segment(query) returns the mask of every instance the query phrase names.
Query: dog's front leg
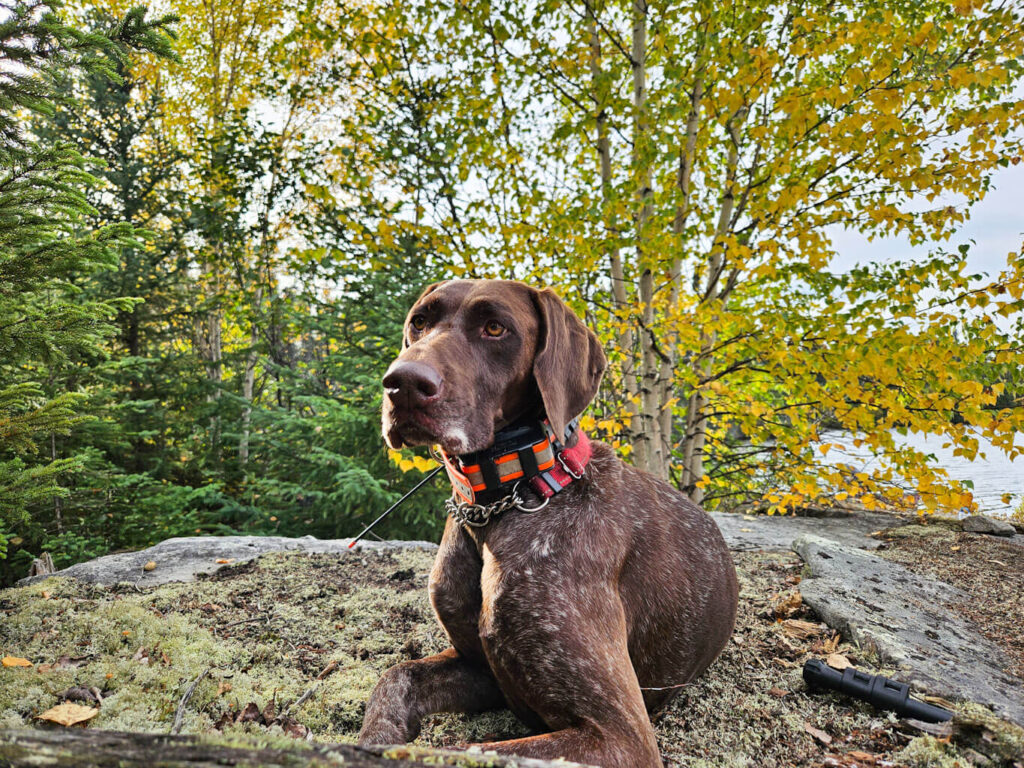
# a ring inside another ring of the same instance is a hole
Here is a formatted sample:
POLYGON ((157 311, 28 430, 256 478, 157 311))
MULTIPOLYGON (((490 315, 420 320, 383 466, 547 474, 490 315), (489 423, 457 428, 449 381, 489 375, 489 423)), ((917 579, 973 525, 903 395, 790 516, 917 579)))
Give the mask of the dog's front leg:
POLYGON ((362 729, 359 736, 359 744, 401 744, 413 740, 419 734, 422 717, 439 712, 477 712, 504 706, 504 698, 493 677, 488 669, 465 658, 452 647, 443 652, 423 659, 401 663, 387 670, 377 684, 367 705, 362 729))
POLYGON ((520 739, 483 744, 481 748, 507 754, 552 760, 559 758, 604 768, 662 768, 662 763, 637 678, 629 656, 625 613, 613 582, 614 576, 595 571, 594 562, 568 562, 551 558, 533 560, 519 569, 502 568, 494 556, 484 555, 484 581, 496 585, 486 593, 481 622, 483 642, 491 668, 513 707, 531 709, 551 732, 520 739))
POLYGON ((481 601, 480 580, 481 560, 472 541, 459 525, 449 519, 430 578, 430 595, 437 617, 453 645, 445 652, 420 660, 405 662, 387 670, 375 688, 368 703, 359 742, 363 744, 399 744, 412 740, 419 734, 422 717, 437 712, 476 712, 505 706, 505 700, 488 666, 480 641, 478 624, 481 601))

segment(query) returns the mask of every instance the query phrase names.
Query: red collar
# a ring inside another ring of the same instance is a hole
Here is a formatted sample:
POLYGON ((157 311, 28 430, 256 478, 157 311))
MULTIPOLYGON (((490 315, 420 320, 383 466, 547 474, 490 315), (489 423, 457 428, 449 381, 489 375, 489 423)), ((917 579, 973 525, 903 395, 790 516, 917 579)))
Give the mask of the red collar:
POLYGON ((534 421, 515 425, 499 432, 491 448, 464 456, 452 457, 441 451, 455 499, 468 504, 487 503, 510 494, 518 483, 527 483, 532 490, 544 499, 550 498, 581 477, 592 454, 592 446, 585 433, 578 429, 574 420, 567 430, 567 441, 575 434, 577 440, 572 447, 566 448, 556 438, 546 421, 534 421))

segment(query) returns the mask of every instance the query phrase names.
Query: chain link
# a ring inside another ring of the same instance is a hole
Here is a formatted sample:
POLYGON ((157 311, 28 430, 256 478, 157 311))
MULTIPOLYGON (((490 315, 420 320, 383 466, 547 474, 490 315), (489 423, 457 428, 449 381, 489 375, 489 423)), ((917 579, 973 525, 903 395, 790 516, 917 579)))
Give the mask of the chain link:
POLYGON ((539 506, 531 508, 526 506, 523 498, 518 494, 518 482, 510 495, 488 505, 473 504, 461 501, 456 501, 454 496, 448 499, 445 503, 446 512, 460 524, 472 527, 482 527, 487 524, 495 517, 506 511, 514 508, 526 512, 535 512, 546 507, 549 499, 545 498, 539 506))
POLYGON ((487 524, 494 517, 510 509, 518 507, 523 501, 514 490, 510 495, 491 504, 487 505, 472 504, 461 501, 457 502, 454 497, 448 499, 445 504, 447 512, 460 524, 475 527, 481 527, 487 524))

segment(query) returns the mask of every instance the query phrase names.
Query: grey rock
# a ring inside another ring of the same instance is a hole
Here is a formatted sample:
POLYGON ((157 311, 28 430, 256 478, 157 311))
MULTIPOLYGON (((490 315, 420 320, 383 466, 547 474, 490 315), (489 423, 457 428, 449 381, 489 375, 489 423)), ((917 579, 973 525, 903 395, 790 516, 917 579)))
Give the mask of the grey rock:
POLYGON ((730 549, 737 551, 759 550, 780 551, 790 551, 794 538, 807 534, 821 535, 847 545, 868 549, 878 548, 882 542, 869 537, 870 533, 899 523, 899 519, 890 515, 868 512, 832 517, 768 516, 764 515, 750 516, 734 513, 711 512, 711 516, 718 525, 730 549))
MULTIPOLYGON (((354 550, 347 549, 351 539, 321 540, 310 536, 299 538, 246 536, 171 538, 147 549, 109 555, 73 565, 53 574, 102 585, 130 582, 140 587, 155 586, 166 583, 193 581, 198 575, 212 573, 225 566, 216 560, 233 560, 232 565, 243 563, 268 552, 344 553, 406 547, 437 548, 433 543, 418 541, 361 541, 354 550), (145 571, 143 566, 151 561, 157 565, 152 571, 145 571)), ((739 514, 712 512, 712 516, 721 529, 729 547, 734 550, 759 550, 788 551, 794 538, 805 533, 820 534, 844 543, 865 548, 876 548, 880 543, 867 535, 872 531, 892 525, 895 519, 888 515, 868 513, 838 517, 759 516, 752 518, 739 514)), ((18 582, 22 586, 40 581, 48 575, 32 575, 18 582)))
POLYGON ((896 677, 917 689, 953 699, 971 700, 992 708, 999 716, 1024 726, 1024 701, 1020 681, 1005 671, 1010 664, 1002 650, 982 636, 975 627, 950 608, 950 604, 967 598, 965 593, 941 581, 918 576, 900 564, 888 562, 875 554, 814 535, 802 535, 792 545, 808 565, 811 574, 799 584, 803 599, 828 623, 860 646, 873 649, 884 662, 901 670, 896 677))
POLYGON ((979 533, 999 536, 1014 537, 1016 534, 1016 530, 1012 524, 1007 521, 992 518, 981 515, 973 515, 964 518, 961 522, 965 532, 979 533))
MULTIPOLYGON (((228 559, 235 565, 249 561, 264 553, 290 551, 310 553, 335 553, 342 555, 350 552, 408 548, 436 548, 435 544, 419 541, 360 541, 352 551, 347 547, 352 539, 322 540, 309 536, 298 538, 246 536, 226 537, 185 537, 168 539, 148 549, 109 555, 73 565, 49 575, 69 577, 102 586, 125 582, 133 583, 140 587, 156 586, 164 583, 193 581, 200 574, 209 574, 228 565, 215 562, 228 559), (157 567, 147 572, 143 567, 152 560, 157 567)), ((18 586, 28 585, 50 577, 45 574, 20 579, 18 586)))

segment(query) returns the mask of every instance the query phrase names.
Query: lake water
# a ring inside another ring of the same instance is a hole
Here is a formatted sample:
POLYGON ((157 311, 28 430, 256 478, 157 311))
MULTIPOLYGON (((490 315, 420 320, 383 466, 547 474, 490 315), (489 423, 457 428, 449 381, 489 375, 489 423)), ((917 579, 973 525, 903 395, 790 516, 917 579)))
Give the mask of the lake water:
MULTIPOLYGON (((996 516, 1008 516, 1024 498, 1024 455, 1012 461, 1000 450, 992 446, 990 442, 979 436, 979 457, 972 461, 962 456, 953 456, 953 446, 944 448, 942 443, 949 442, 947 438, 929 435, 911 434, 904 436, 896 434, 897 444, 908 445, 927 454, 935 455, 937 465, 946 469, 952 479, 974 481, 973 493, 980 512, 996 516), (1014 494, 1010 504, 1005 504, 1001 497, 1007 493, 1014 494), (983 460, 980 456, 981 452, 987 454, 983 460)), ((851 464, 859 469, 877 466, 877 460, 868 451, 855 449, 852 444, 853 437, 852 433, 830 432, 822 435, 823 442, 841 443, 845 448, 844 452, 830 451, 827 458, 836 463, 851 464)), ((1017 445, 1024 445, 1024 435, 1017 435, 1017 445)))

